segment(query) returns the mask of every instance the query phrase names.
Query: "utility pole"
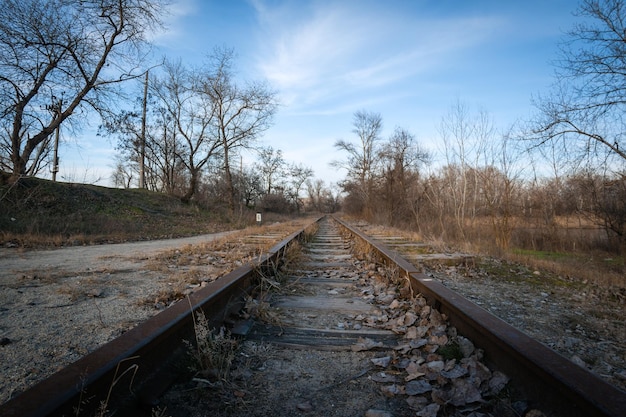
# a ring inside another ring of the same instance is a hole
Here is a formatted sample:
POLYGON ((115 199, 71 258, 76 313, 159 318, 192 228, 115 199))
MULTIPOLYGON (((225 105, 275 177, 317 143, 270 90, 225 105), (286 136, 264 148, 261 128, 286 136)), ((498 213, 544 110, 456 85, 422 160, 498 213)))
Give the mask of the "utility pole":
POLYGON ((148 86, 149 78, 149 70, 147 70, 145 74, 144 90, 142 114, 141 142, 140 145, 140 167, 139 188, 146 188, 145 183, 145 156, 146 134, 147 103, 148 86))
POLYGON ((56 176, 59 169, 58 149, 60 132, 60 123, 56 128, 55 137, 55 141, 53 157, 53 163, 52 178, 53 182, 56 182, 56 176))
MULTIPOLYGON (((59 169, 59 165, 58 150, 60 134, 60 122, 55 129, 55 140, 53 156, 52 181, 56 183, 56 176, 59 169)), ((62 98, 58 99, 53 95, 51 98, 51 104, 46 106, 47 110, 51 111, 53 115, 53 120, 60 118, 63 102, 62 98)))

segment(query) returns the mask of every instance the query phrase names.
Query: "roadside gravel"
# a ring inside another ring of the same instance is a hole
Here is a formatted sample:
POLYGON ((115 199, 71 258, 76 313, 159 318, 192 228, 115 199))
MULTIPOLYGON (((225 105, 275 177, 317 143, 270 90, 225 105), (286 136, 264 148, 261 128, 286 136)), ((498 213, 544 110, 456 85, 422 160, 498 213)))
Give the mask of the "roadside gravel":
POLYGON ((596 285, 571 277, 562 277, 549 272, 532 269, 524 265, 490 257, 450 252, 439 254, 434 245, 424 250, 430 252, 423 256, 406 254, 417 245, 428 247, 428 243, 412 241, 412 236, 396 229, 359 225, 366 231, 410 259, 426 273, 496 316, 578 364, 590 370, 620 389, 626 391, 626 288, 596 285))
POLYGON ((436 265, 426 268, 426 272, 449 287, 530 336, 548 346, 579 365, 592 371, 610 383, 626 391, 626 305, 618 299, 612 299, 609 290, 549 277, 548 273, 529 269, 521 265, 509 264, 497 259, 482 259, 482 265, 456 267, 436 265), (495 264, 500 267, 505 266, 510 274, 504 276, 491 274, 486 266, 495 264))

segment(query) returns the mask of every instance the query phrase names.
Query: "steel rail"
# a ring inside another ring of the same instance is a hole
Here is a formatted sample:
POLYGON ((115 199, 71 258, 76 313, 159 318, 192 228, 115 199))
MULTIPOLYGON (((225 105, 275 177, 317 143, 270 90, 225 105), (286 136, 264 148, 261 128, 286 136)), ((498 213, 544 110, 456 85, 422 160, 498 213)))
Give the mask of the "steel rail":
POLYGON ((369 244, 383 263, 399 267, 402 275, 409 279, 413 290, 420 293, 427 299, 428 303, 446 315, 451 324, 462 334, 485 352, 485 361, 508 375, 511 379, 511 384, 538 408, 559 415, 577 417, 626 417, 626 392, 615 387, 588 370, 575 364, 555 351, 528 336, 467 299, 424 274, 395 251, 339 219, 332 216, 351 235, 369 244))
POLYGON ((115 409, 118 415, 149 415, 158 395, 166 389, 181 372, 177 361, 186 353, 182 340, 194 340, 194 311, 203 310, 212 327, 219 327, 230 313, 237 311, 242 307, 244 295, 250 293, 256 284, 260 273, 268 273, 278 265, 290 243, 303 237, 307 228, 321 219, 317 219, 308 226, 290 235, 275 245, 251 264, 242 266, 189 295, 188 299, 180 301, 45 379, 0 406, 0 417, 33 417, 93 415, 103 403, 109 409, 115 409))

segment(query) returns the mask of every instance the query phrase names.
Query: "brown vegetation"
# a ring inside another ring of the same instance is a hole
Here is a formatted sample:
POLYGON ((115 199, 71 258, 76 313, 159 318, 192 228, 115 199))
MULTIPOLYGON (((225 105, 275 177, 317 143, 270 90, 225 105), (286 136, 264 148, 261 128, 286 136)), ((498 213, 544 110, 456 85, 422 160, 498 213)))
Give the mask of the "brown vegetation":
POLYGON ((425 174, 424 165, 429 159, 411 135, 404 133, 400 142, 396 133, 387 140, 380 137, 380 115, 367 113, 356 113, 354 123, 359 145, 339 141, 336 146, 348 154, 347 159, 336 164, 348 169, 348 176, 341 185, 344 193, 343 212, 375 224, 391 226, 418 233, 427 242, 441 242, 468 251, 547 265, 566 276, 586 276, 581 279, 626 286, 624 258, 626 251, 626 177, 621 171, 606 172, 590 169, 571 170, 569 174, 541 179, 531 175, 524 165, 523 154, 508 137, 496 138, 485 115, 471 118, 463 104, 457 104, 442 122, 442 133, 446 164, 425 174))

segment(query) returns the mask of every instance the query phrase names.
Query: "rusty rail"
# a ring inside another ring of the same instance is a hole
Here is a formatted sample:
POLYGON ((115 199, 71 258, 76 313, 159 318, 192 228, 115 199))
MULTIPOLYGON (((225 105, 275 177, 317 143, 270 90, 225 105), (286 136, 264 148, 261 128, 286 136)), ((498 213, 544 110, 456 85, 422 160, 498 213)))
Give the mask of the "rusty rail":
POLYGON ((92 415, 103 402, 108 408, 118 410, 116 415, 149 416, 159 394, 165 390, 180 372, 176 365, 178 359, 185 354, 182 340, 193 340, 193 311, 201 309, 209 320, 210 326, 219 327, 227 316, 241 308, 244 294, 250 293, 256 283, 259 272, 266 272, 276 266, 291 242, 304 236, 306 226, 275 245, 252 265, 244 265, 190 295, 188 299, 175 304, 42 381, 0 406, 0 417, 28 417, 92 415))
POLYGON ((624 417, 626 413, 626 392, 618 389, 589 371, 575 364, 551 349, 526 335, 460 295, 424 274, 394 251, 337 218, 332 217, 353 236, 368 243, 385 264, 398 266, 402 274, 408 278, 414 291, 421 293, 431 305, 447 315, 450 322, 466 337, 485 351, 485 360, 510 376, 514 387, 539 408, 559 415, 581 417, 624 417))

